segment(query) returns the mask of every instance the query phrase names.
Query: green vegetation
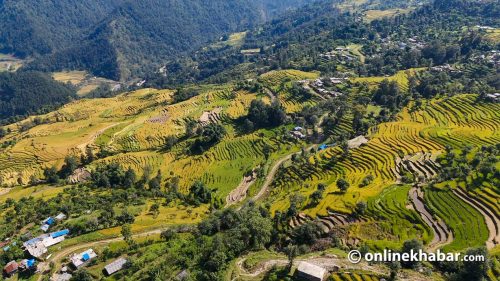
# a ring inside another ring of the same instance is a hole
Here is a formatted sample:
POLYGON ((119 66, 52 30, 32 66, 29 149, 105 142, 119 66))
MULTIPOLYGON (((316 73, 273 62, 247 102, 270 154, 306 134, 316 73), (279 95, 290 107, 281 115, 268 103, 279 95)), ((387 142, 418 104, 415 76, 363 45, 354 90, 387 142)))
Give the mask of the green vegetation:
POLYGON ((368 200, 367 205, 366 216, 372 217, 376 219, 375 225, 369 224, 363 227, 359 232, 363 235, 367 235, 371 241, 368 244, 378 249, 382 249, 388 246, 393 247, 409 239, 417 238, 426 244, 432 240, 432 236, 431 229, 425 223, 417 212, 407 207, 411 203, 408 198, 408 193, 411 187, 409 186, 393 186, 387 188, 379 195, 368 200), (388 233, 387 239, 383 239, 379 236, 370 237, 370 230, 374 227, 379 227, 384 233, 388 233))
POLYGON ((437 214, 453 231, 454 239, 452 243, 444 247, 444 250, 451 251, 461 250, 466 248, 483 246, 488 236, 488 230, 486 227, 483 217, 479 212, 456 196, 451 191, 428 189, 425 193, 425 198, 431 210, 437 214))
MULTIPOLYGON (((498 92, 498 46, 491 34, 498 26, 498 5, 492 1, 438 0, 426 3, 399 0, 313 1, 298 0, 214 1, 202 6, 202 1, 111 1, 91 15, 87 12, 98 2, 86 0, 73 6, 66 3, 35 3, 39 13, 22 29, 27 35, 0 32, 0 48, 31 58, 16 72, 0 75, 0 91, 7 93, 0 103, 8 122, 0 128, 0 238, 11 246, 0 253, 0 266, 22 258, 21 242, 42 234, 41 220, 63 212, 67 217, 53 225, 49 232, 67 228, 71 233, 44 257, 50 273, 59 272, 69 255, 92 247, 99 256, 78 271, 70 270, 75 280, 163 280, 186 276, 190 280, 293 280, 299 260, 338 269, 329 280, 343 280, 448 279, 458 281, 480 278, 493 281, 500 271, 498 248, 495 244, 499 209, 500 104, 493 93, 498 92), (352 265, 346 261, 346 252, 353 249, 363 252, 387 249, 408 253, 412 250, 437 250, 485 255, 486 262, 468 263, 402 262, 352 265), (60 24, 70 20, 72 31, 54 27, 62 33, 43 37, 54 24, 49 19, 56 8, 61 9, 60 24), (128 259, 127 267, 109 278, 103 276, 103 266, 120 257, 128 259), (50 77, 25 69, 61 70, 50 77), (119 84, 93 75, 123 80, 119 84), (279 13, 283 15, 258 25, 279 13)), ((23 21, 32 10, 29 0, 5 3, 0 0, 0 26, 23 21)), ((31 280, 49 278, 48 274, 34 274, 31 280)))
POLYGON ((46 113, 76 97, 74 90, 70 87, 56 82, 48 75, 36 72, 9 73, 1 72, 0 75, 0 124, 9 121, 18 120, 28 115, 38 113, 46 113))

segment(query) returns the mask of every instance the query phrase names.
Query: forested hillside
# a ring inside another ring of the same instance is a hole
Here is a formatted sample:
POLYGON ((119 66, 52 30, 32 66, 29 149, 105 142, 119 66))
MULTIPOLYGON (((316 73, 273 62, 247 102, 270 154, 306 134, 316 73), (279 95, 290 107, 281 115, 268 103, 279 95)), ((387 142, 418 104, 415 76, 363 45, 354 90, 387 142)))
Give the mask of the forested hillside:
POLYGON ((63 49, 85 37, 93 26, 99 22, 122 2, 122 0, 89 0, 73 1, 69 0, 47 1, 17 0, 0 1, 0 52, 13 53, 22 57, 27 56, 47 54, 57 50, 63 49))
POLYGON ((9 73, 5 72, 0 74, 0 124, 5 119, 10 117, 21 116, 37 113, 47 112, 55 108, 54 106, 66 103, 72 98, 76 98, 75 91, 69 86, 56 82, 47 74, 35 72, 29 72, 9 73))
POLYGON ((203 1, 199 0, 182 1, 162 0, 132 1, 116 0, 112 1, 92 0, 78 1, 38 1, 24 0, 22 1, 6 1, 0 4, 0 51, 15 53, 20 56, 32 56, 36 58, 30 69, 49 71, 64 69, 83 69, 92 71, 94 74, 118 80, 139 76, 146 69, 156 69, 169 58, 197 48, 208 41, 216 39, 226 33, 249 28, 308 0, 251 1, 247 0, 224 1, 220 0, 203 1))

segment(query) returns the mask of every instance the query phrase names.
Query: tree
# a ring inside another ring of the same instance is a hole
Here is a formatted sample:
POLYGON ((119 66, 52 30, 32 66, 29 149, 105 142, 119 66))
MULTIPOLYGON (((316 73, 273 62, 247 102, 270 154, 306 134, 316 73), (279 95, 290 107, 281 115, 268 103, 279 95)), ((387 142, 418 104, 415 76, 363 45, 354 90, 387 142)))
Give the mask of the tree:
POLYGON ((379 86, 375 91, 373 95, 373 101, 378 104, 386 107, 392 110, 396 110, 401 107, 405 105, 407 101, 400 89, 397 81, 389 81, 388 79, 384 79, 379 86))
POLYGON ((135 171, 130 168, 125 172, 123 183, 123 187, 128 189, 133 187, 136 181, 137 176, 136 175, 135 171))
POLYGON ((157 175, 152 179, 150 180, 148 184, 150 189, 153 190, 160 190, 161 186, 162 177, 161 172, 162 171, 158 171, 157 175))
POLYGON ((293 266, 293 263, 295 259, 298 255, 299 251, 298 252, 298 247, 295 245, 288 245, 284 250, 284 251, 287 255, 288 260, 288 264, 287 266, 288 272, 290 272, 293 266))
POLYGON ((130 224, 124 224, 121 229, 121 233, 125 241, 129 244, 133 243, 132 242, 132 233, 130 224))
POLYGON ((320 237, 320 233, 322 233, 322 229, 317 223, 313 222, 306 222, 308 223, 303 224, 298 227, 295 228, 292 233, 293 240, 299 245, 308 244, 306 245, 311 245, 315 243, 320 237))
POLYGON ((177 137, 173 136, 169 136, 165 138, 165 142, 164 147, 165 150, 169 150, 173 148, 173 147, 178 141, 177 137))
POLYGON ((154 218, 158 218, 157 217, 159 214, 160 205, 157 203, 153 203, 155 204, 151 205, 149 212, 152 213, 154 218))
POLYGON ((190 118, 188 118, 185 122, 185 129, 186 133, 185 133, 187 137, 191 137, 195 135, 196 128, 198 125, 198 124, 194 119, 190 118))
POLYGON ((60 180, 58 175, 56 167, 52 166, 53 167, 45 168, 44 171, 44 176, 47 183, 52 184, 57 184, 59 181, 60 180))
POLYGON ((95 158, 92 147, 88 145, 87 144, 85 151, 85 156, 86 154, 85 161, 85 162, 81 164, 88 164, 92 163, 95 159, 95 158))
MULTIPOLYGON (((408 240, 403 243, 402 252, 405 253, 411 254, 412 250, 414 252, 418 252, 418 251, 423 249, 423 245, 422 242, 416 239, 411 239, 413 240, 408 240)), ((406 262, 402 262, 402 266, 408 268, 415 268, 420 265, 420 262, 413 261, 410 261, 406 262)))
POLYGON ((59 172, 59 176, 64 179, 68 177, 73 174, 74 171, 78 168, 78 164, 77 159, 73 156, 66 156, 64 163, 60 171, 59 172))
POLYGON ((361 187, 365 187, 372 183, 374 180, 374 176, 372 175, 367 175, 362 181, 359 186, 361 187))
POLYGON ((176 237, 177 233, 173 229, 169 228, 161 232, 160 237, 162 239, 168 242, 169 241, 176 237))
POLYGON ((321 200, 323 197, 323 191, 319 190, 317 190, 313 192, 310 197, 312 206, 313 205, 318 205, 321 200))
POLYGON ((263 101, 259 100, 252 100, 247 117, 252 123, 257 128, 274 127, 279 126, 285 123, 286 119, 286 113, 278 102, 275 102, 271 105, 266 105, 263 101))
POLYGON ((191 186, 190 191, 190 198, 192 203, 196 205, 203 203, 205 204, 210 202, 212 198, 212 195, 210 190, 205 186, 203 182, 199 181, 197 181, 191 186))
POLYGON ((356 216, 363 216, 366 211, 367 207, 367 203, 363 201, 361 201, 356 204, 355 211, 356 216))
POLYGON ((344 179, 339 179, 336 183, 337 187, 339 188, 342 193, 346 193, 348 189, 350 186, 350 184, 344 179))
POLYGON ((467 250, 466 255, 471 256, 484 256, 484 261, 463 262, 463 265, 460 271, 461 280, 482 280, 486 280, 487 274, 490 266, 490 262, 487 249, 483 247, 479 248, 474 248, 467 250))
POLYGON ((70 281, 92 281, 94 280, 92 276, 89 272, 84 269, 80 269, 76 271, 71 278, 70 281))
POLYGON ((211 123, 203 129, 202 138, 203 136, 203 142, 206 144, 213 144, 217 143, 222 140, 227 133, 223 125, 211 123))

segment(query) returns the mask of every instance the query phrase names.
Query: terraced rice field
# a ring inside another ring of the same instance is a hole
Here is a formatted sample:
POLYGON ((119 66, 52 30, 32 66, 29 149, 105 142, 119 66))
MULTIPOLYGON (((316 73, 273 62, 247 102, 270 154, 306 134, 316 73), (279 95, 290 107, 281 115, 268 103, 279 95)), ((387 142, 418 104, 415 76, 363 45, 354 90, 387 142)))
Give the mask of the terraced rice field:
MULTIPOLYGON (((414 210, 408 197, 408 193, 411 187, 409 186, 395 186, 384 189, 379 196, 369 199, 367 203, 367 215, 377 220, 377 227, 382 229, 384 233, 392 234, 392 237, 388 237, 385 242, 379 237, 365 237, 369 239, 374 238, 372 242, 367 243, 376 247, 383 248, 389 244, 398 243, 398 244, 410 239, 417 238, 426 244, 432 240, 432 232, 422 219, 418 213, 414 210)), ((374 228, 369 224, 365 232, 369 234, 369 230, 374 228)))
POLYGON ((386 280, 382 277, 378 276, 374 274, 351 273, 346 272, 347 273, 338 273, 332 274, 329 280, 338 281, 373 281, 386 280))
POLYGON ((475 209, 466 203, 450 191, 444 190, 428 189, 425 193, 426 205, 441 218, 451 229, 453 233, 454 239, 451 244, 444 246, 443 250, 448 251, 454 251, 461 250, 472 247, 484 246, 485 242, 488 238, 488 231, 483 216, 475 209))
POLYGON ((441 152, 446 145, 461 147, 470 144, 477 146, 495 144, 500 142, 500 105, 491 103, 476 103, 476 95, 460 95, 450 98, 436 99, 428 102, 420 110, 412 111, 405 109, 399 114, 396 121, 384 123, 371 129, 368 136, 370 140, 368 144, 350 151, 351 156, 345 160, 339 159, 341 152, 340 148, 334 147, 318 153, 309 160, 309 164, 299 167, 291 166, 283 169, 274 183, 270 199, 273 203, 273 210, 285 210, 290 206, 287 194, 298 192, 307 198, 314 190, 305 186, 315 186, 319 183, 324 183, 328 185, 324 199, 315 207, 305 211, 310 216, 325 215, 331 210, 350 213, 356 203, 361 200, 376 196, 386 187, 392 185, 398 181, 398 174, 396 170, 396 159, 402 155, 414 155, 418 153, 425 153, 436 154, 441 152), (346 194, 339 194, 335 183, 340 178, 345 178, 352 186, 346 194), (371 184, 365 187, 358 187, 367 174, 373 175, 375 179, 371 184))
MULTIPOLYGON (((19 125, 31 121, 34 117, 9 126, 12 131, 4 140, 17 140, 14 145, 2 150, 0 154, 0 183, 6 185, 27 184, 32 175, 41 178, 43 168, 54 165, 60 166, 65 156, 69 154, 80 154, 88 146, 106 146, 113 151, 121 153, 111 158, 123 159, 125 163, 129 163, 140 171, 147 165, 154 167, 162 166, 164 160, 175 159, 173 155, 162 156, 155 152, 143 152, 149 150, 154 150, 162 147, 167 136, 184 134, 184 120, 189 117, 197 121, 204 112, 219 108, 218 121, 223 122, 230 119, 237 118, 246 113, 247 108, 256 95, 241 91, 233 94, 231 86, 211 87, 195 98, 177 104, 169 105, 173 91, 163 90, 145 89, 105 99, 78 100, 63 107, 57 111, 41 116, 47 122, 24 132, 19 131, 19 125), (120 154, 129 152, 139 153, 130 155, 120 154)), ((236 146, 236 153, 252 155, 258 157, 262 155, 253 151, 247 151, 243 149, 253 145, 252 141, 247 143, 240 141, 246 144, 238 151, 236 146)), ((224 145, 232 146, 234 142, 229 142, 224 145)), ((209 154, 220 155, 221 151, 209 154)))
POLYGON ((52 75, 53 79, 60 82, 65 83, 71 83, 72 85, 76 85, 82 83, 87 75, 88 74, 84 71, 67 71, 63 72, 57 72, 52 75))
POLYGON ((257 98, 256 94, 243 91, 234 91, 231 85, 204 87, 200 95, 186 101, 170 105, 172 91, 147 89, 129 93, 106 99, 79 100, 65 106, 59 110, 40 117, 48 120, 47 124, 37 126, 25 132, 20 132, 17 124, 10 125, 12 132, 6 139, 10 140, 17 139, 18 143, 0 152, 0 177, 4 185, 27 184, 32 175, 42 178, 44 168, 52 165, 61 166, 66 155, 71 154, 78 156, 90 145, 96 151, 103 145, 115 155, 96 161, 90 168, 100 163, 118 162, 126 168, 132 167, 140 176, 147 166, 155 174, 159 169, 166 178, 172 174, 181 175, 180 190, 185 192, 195 180, 201 180, 216 192, 216 196, 224 198, 241 182, 245 173, 254 169, 258 166, 263 166, 288 153, 300 150, 296 144, 282 140, 277 134, 270 131, 258 131, 254 134, 238 135, 229 122, 246 114, 251 101, 257 98), (225 126, 229 134, 219 143, 200 155, 189 155, 186 151, 187 143, 180 144, 167 151, 162 150, 167 136, 183 136, 186 119, 199 120, 209 112, 209 122, 216 122, 225 126), (275 152, 267 161, 264 156, 263 149, 265 145, 271 146, 275 152), (265 133, 264 138, 259 135, 265 133))
POLYGON ((363 77, 353 78, 352 77, 351 82, 356 83, 367 83, 371 89, 372 88, 373 88, 379 84, 384 80, 386 79, 390 81, 396 81, 402 91, 408 91, 408 89, 409 83, 408 78, 410 75, 414 75, 419 71, 422 69, 414 68, 416 69, 411 69, 399 71, 395 74, 393 76, 383 77, 363 77))
POLYGON ((499 28, 495 28, 497 29, 487 31, 486 38, 491 41, 491 42, 498 43, 500 42, 500 30, 499 28))

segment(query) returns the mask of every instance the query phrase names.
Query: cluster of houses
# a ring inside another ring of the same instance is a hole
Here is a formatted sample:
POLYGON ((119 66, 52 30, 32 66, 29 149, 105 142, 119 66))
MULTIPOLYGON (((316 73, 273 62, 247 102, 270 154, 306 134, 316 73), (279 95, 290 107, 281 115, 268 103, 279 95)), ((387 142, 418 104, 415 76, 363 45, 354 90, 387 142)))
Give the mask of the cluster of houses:
POLYGON ((64 229, 66 230, 62 230, 48 234, 44 234, 35 238, 29 240, 23 243, 23 247, 29 254, 35 258, 39 258, 40 259, 43 255, 47 253, 49 247, 53 246, 60 243, 65 240, 65 238, 69 233, 69 229, 64 229))
POLYGON ((461 71, 455 68, 449 64, 443 64, 445 65, 435 66, 431 67, 430 70, 436 72, 443 72, 456 73, 460 73, 461 71))
POLYGON ((330 60, 334 60, 334 59, 338 60, 342 62, 350 62, 354 61, 359 58, 358 57, 352 54, 350 48, 348 47, 338 47, 334 50, 320 55, 321 58, 324 58, 330 60))
POLYGON ((493 64, 496 66, 500 66, 500 51, 496 50, 492 50, 492 51, 487 52, 480 55, 476 55, 471 57, 472 60, 479 63, 480 62, 485 62, 493 64))
POLYGON ((4 274, 9 277, 19 272, 22 272, 32 270, 36 270, 36 263, 35 259, 23 259, 23 260, 19 262, 13 261, 9 262, 4 268, 4 274))
POLYGON ((42 225, 40 228, 43 232, 47 232, 51 226, 55 223, 66 219, 66 215, 62 213, 61 213, 54 217, 49 217, 42 221, 42 225))
MULTIPOLYGON (((334 97, 338 97, 342 95, 342 93, 335 91, 326 90, 324 87, 325 87, 324 81, 320 79, 316 79, 311 85, 312 87, 316 92, 325 96, 334 97)), ((329 78, 331 83, 337 85, 345 82, 347 78, 340 78, 332 77, 334 78, 329 78)))
POLYGON ((384 48, 388 48, 397 46, 398 48, 403 49, 409 48, 412 49, 416 50, 420 50, 426 47, 426 43, 423 42, 418 39, 418 37, 411 37, 413 38, 409 38, 405 41, 394 41, 390 38, 385 38, 381 39, 381 46, 384 48))
MULTIPOLYGON (((31 233, 23 236, 26 237, 30 237, 30 239, 24 242, 22 246, 25 251, 33 258, 29 259, 25 259, 19 262, 11 261, 4 267, 3 271, 5 275, 10 276, 18 272, 23 272, 29 270, 37 270, 36 259, 42 259, 42 256, 48 252, 48 248, 65 240, 65 237, 69 234, 69 230, 66 229, 50 233, 46 233, 37 237, 31 238, 31 233)), ((43 232, 47 232, 56 222, 66 219, 66 214, 61 213, 54 217, 49 217, 42 221, 40 228, 43 232)), ((10 246, 10 240, 0 243, 4 251, 8 251, 11 246, 15 246, 17 242, 12 242, 10 246)))
POLYGON ((495 30, 495 28, 488 26, 475 25, 477 26, 475 27, 481 30, 495 30))
POLYGON ((306 135, 302 132, 305 130, 301 127, 297 126, 291 132, 290 130, 290 135, 295 138, 301 140, 306 138, 306 135))
MULTIPOLYGON (((342 95, 342 93, 336 91, 332 91, 325 89, 325 84, 321 78, 319 78, 312 82, 310 85, 314 91, 323 96, 332 97, 334 98, 342 95)), ((347 81, 349 79, 347 78, 343 78, 331 77, 333 78, 328 78, 332 84, 337 85, 341 84, 347 81)))
MULTIPOLYGON (((89 263, 97 258, 97 255, 93 249, 89 249, 85 251, 77 254, 73 254, 69 259, 70 261, 70 265, 75 271, 83 267, 88 265, 89 263)), ((128 262, 128 260, 124 258, 119 258, 104 267, 103 272, 108 276, 109 276, 125 268, 128 262)), ((67 265, 60 270, 62 271, 59 274, 55 274, 53 280, 56 281, 67 281, 71 279, 72 275, 67 265)))

